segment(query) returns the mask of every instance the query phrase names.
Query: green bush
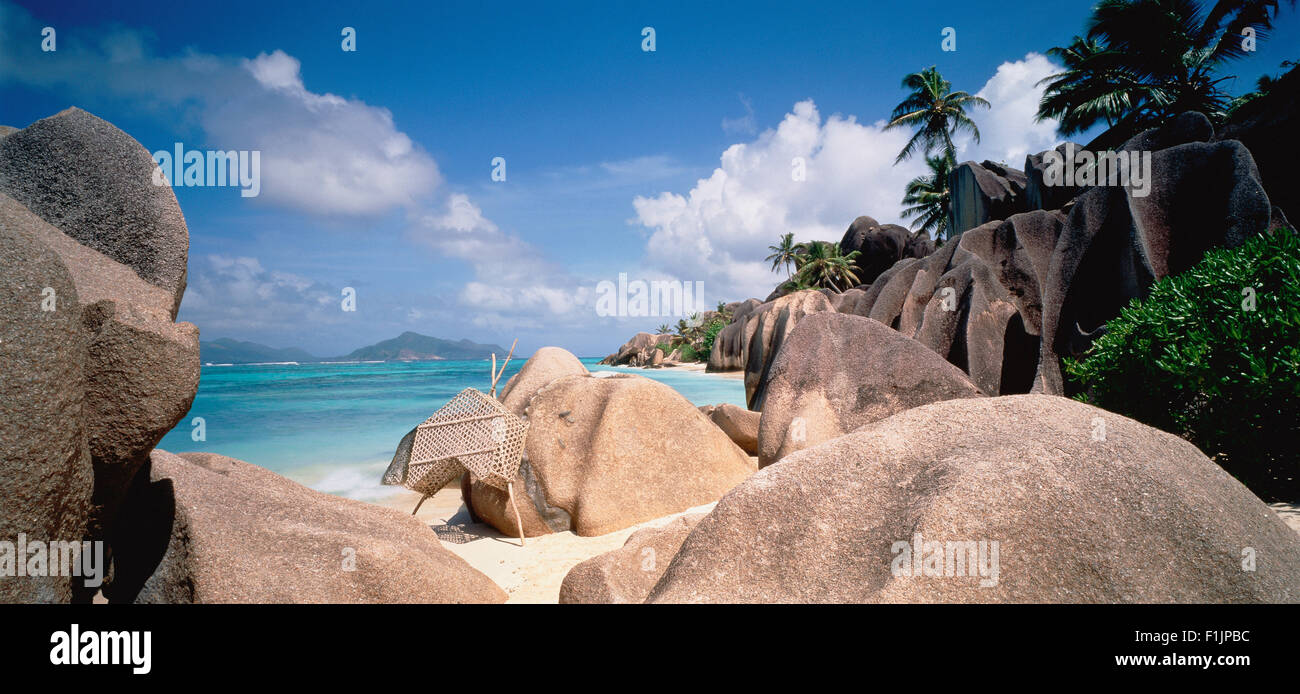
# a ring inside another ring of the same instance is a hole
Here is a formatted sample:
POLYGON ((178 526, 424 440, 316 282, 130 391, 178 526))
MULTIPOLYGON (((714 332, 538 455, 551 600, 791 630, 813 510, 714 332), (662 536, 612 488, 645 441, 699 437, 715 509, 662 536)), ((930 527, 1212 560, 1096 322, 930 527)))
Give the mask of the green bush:
POLYGON ((725 328, 729 321, 720 319, 714 319, 704 330, 701 342, 702 347, 700 351, 703 360, 707 361, 711 353, 718 334, 725 328))
POLYGON ((1179 435, 1193 443, 1258 495, 1269 500, 1300 500, 1300 239, 1292 231, 1284 230, 1252 239, 1236 249, 1215 249, 1188 271, 1156 282, 1146 300, 1135 300, 1107 325, 1107 330, 1080 360, 1065 359, 1066 370, 1084 389, 1077 398, 1179 435))

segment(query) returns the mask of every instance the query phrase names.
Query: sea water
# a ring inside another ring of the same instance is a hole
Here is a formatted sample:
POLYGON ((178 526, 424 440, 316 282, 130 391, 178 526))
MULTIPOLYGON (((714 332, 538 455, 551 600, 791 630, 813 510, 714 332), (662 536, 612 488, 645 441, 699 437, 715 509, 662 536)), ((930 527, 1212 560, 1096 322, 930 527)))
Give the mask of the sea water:
MULTIPOLYGON (((490 384, 490 361, 462 361, 238 365, 203 365, 197 396, 189 412, 157 446, 174 453, 193 451, 214 452, 253 463, 327 493, 369 501, 390 497, 394 490, 378 483, 402 436, 467 387, 488 391, 490 384), (196 417, 202 419, 202 441, 198 435, 196 417)), ((696 405, 726 403, 744 406, 744 383, 739 379, 676 369, 639 369, 599 366, 595 358, 581 360, 591 370, 635 373, 666 383, 696 405)), ((498 387, 523 366, 523 360, 512 360, 498 387)))

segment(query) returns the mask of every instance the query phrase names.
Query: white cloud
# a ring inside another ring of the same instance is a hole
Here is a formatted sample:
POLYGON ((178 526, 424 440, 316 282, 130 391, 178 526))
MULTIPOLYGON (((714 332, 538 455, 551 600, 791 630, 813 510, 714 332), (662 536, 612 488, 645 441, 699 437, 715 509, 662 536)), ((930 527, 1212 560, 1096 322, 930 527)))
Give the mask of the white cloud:
POLYGON ((394 208, 411 208, 425 202, 441 181, 436 162, 395 126, 391 111, 356 100, 311 92, 304 87, 299 60, 278 50, 239 63, 256 84, 239 98, 215 105, 202 118, 209 138, 218 143, 232 143, 243 149, 256 149, 262 152, 262 196, 271 202, 314 214, 372 215, 394 208))
MULTIPOLYGON (((17 47, 28 35, 39 35, 40 24, 22 9, 0 3, 0 80, 43 87, 63 87, 79 95, 78 103, 134 97, 140 107, 158 112, 182 130, 198 127, 205 135, 201 140, 183 142, 188 149, 261 150, 261 194, 256 200, 315 215, 372 215, 428 203, 442 179, 433 158, 396 127, 390 110, 327 93, 314 93, 305 87, 299 60, 279 50, 249 59, 199 53, 192 50, 170 58, 151 54, 152 35, 115 27, 93 41, 82 40, 77 32, 60 32, 58 60, 28 60, 17 47)), ((170 150, 171 142, 144 144, 170 150)))
POLYGON ((981 131, 981 142, 976 146, 968 135, 962 134, 957 143, 963 159, 972 159, 1001 161, 1015 168, 1022 168, 1026 155, 1050 149, 1061 141, 1056 133, 1057 121, 1051 120, 1036 123, 1035 117, 1044 90, 1036 83, 1061 69, 1043 55, 1031 53, 1021 60, 1001 63, 994 75, 977 94, 991 103, 991 109, 977 109, 972 115, 981 131))
POLYGON ((859 124, 853 116, 832 115, 824 123, 814 103, 810 100, 797 103, 777 127, 764 132, 753 142, 733 145, 723 152, 719 168, 684 195, 665 192, 650 198, 639 196, 633 201, 638 223, 652 230, 646 249, 649 262, 689 281, 701 280, 718 287, 721 293, 736 298, 767 295, 778 279, 763 261, 768 247, 784 233, 793 232, 798 240, 838 240, 854 217, 867 213, 883 222, 896 221, 903 184, 922 171, 923 163, 912 161, 894 167, 893 160, 910 135, 901 131, 883 132, 883 120, 869 125, 859 124), (805 180, 794 180, 795 159, 802 159, 806 174, 805 180))
POLYGON ((441 253, 467 260, 474 260, 487 254, 506 251, 518 241, 502 233, 494 223, 484 217, 480 208, 471 202, 468 196, 462 193, 454 193, 447 198, 444 212, 424 212, 417 220, 413 235, 416 240, 429 246, 441 253))
POLYGON ((183 303, 184 319, 200 324, 206 332, 247 331, 286 325, 317 324, 338 322, 344 317, 340 309, 341 288, 330 288, 298 275, 265 269, 257 258, 214 254, 192 259, 190 276, 183 303))
POLYGON ((418 242, 442 254, 464 261, 473 267, 475 278, 464 286, 458 297, 461 304, 483 314, 480 324, 493 326, 512 325, 542 317, 570 316, 588 302, 590 291, 560 267, 546 260, 540 250, 518 237, 504 232, 483 214, 465 193, 454 193, 447 199, 444 211, 425 213, 416 219, 409 234, 418 242))
MULTIPOLYGON (((633 202, 637 222, 651 232, 646 247, 646 262, 683 279, 709 281, 719 294, 733 300, 754 296, 764 298, 780 279, 762 259, 782 234, 794 232, 796 240, 839 240, 854 218, 866 214, 883 223, 905 224, 898 215, 906 182, 927 171, 920 156, 895 166, 893 161, 912 133, 903 130, 883 131, 884 121, 862 124, 853 116, 832 115, 824 121, 811 99, 797 103, 776 128, 764 131, 754 141, 732 145, 721 154, 720 165, 685 194, 663 192, 653 197, 637 196, 633 202), (792 180, 792 161, 800 157, 806 165, 806 181, 792 180)), ((982 134, 982 143, 971 147, 967 137, 958 141, 962 159, 1000 159, 1019 169, 1027 152, 1048 149, 1056 143, 1055 122, 1035 123, 1033 119, 1042 90, 1035 83, 1057 69, 1043 56, 1031 53, 1023 60, 1004 63, 978 93, 992 103, 992 109, 972 112, 982 134)))

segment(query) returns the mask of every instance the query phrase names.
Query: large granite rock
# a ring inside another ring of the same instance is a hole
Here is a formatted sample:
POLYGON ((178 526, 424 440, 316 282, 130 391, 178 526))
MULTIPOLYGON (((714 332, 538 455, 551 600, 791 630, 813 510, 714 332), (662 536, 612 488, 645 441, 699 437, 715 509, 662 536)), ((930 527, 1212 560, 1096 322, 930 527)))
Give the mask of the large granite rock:
POLYGON ((530 400, 539 390, 555 380, 570 375, 585 375, 589 372, 576 356, 560 347, 541 347, 529 358, 520 371, 510 378, 502 389, 499 398, 504 406, 519 416, 523 416, 530 400))
POLYGON ((759 467, 765 467, 800 449, 808 448, 905 409, 940 400, 981 396, 979 391, 962 371, 925 347, 872 319, 837 313, 823 313, 807 317, 788 337, 762 388, 761 417, 758 434, 759 467))
POLYGON ((85 399, 84 424, 95 469, 95 514, 90 532, 95 536, 110 523, 127 485, 159 440, 185 416, 197 391, 200 371, 197 328, 189 323, 172 322, 172 296, 165 290, 145 282, 130 268, 78 242, 42 220, 8 196, 0 192, 0 223, 29 230, 36 239, 59 256, 72 278, 84 309, 83 322, 86 340, 84 378, 85 399))
POLYGON ((1129 419, 1058 396, 1025 395, 945 401, 907 410, 764 468, 723 498, 689 535, 647 601, 775 603, 806 602, 1245 603, 1300 602, 1300 537, 1254 495, 1187 442, 1129 419))
POLYGON ((727 403, 702 407, 698 408, 715 424, 738 446, 749 455, 754 456, 758 454, 758 434, 760 418, 760 413, 727 403))
POLYGON ((581 562, 567 573, 560 587, 559 604, 634 604, 644 602, 687 536, 705 514, 688 514, 674 519, 665 526, 639 530, 631 535, 622 547, 581 562))
MULTIPOLYGON (((173 322, 184 286, 188 234, 174 196, 168 187, 152 185, 155 168, 147 151, 119 129, 79 109, 70 109, 0 139, 0 226, 42 249, 38 255, 16 251, 0 259, 5 276, 27 281, 33 271, 47 278, 26 304, 5 313, 5 330, 32 360, 5 369, 6 381, 16 386, 46 382, 41 391, 26 398, 14 394, 10 411, 0 413, 0 428, 22 420, 4 439, 32 471, 40 470, 49 456, 65 456, 67 472, 44 471, 36 482, 17 474, 8 478, 24 488, 9 496, 15 523, 39 522, 52 514, 78 517, 65 525, 63 541, 105 539, 131 482, 157 442, 187 413, 196 392, 199 376, 198 331, 192 324, 173 322), (94 475, 89 507, 76 488, 63 501, 51 498, 50 487, 71 474, 77 488, 87 476, 78 470, 85 463, 94 475), (41 311, 41 321, 27 324, 27 309, 42 307, 44 287, 57 294, 57 311, 41 311), (63 324, 57 350, 23 332, 63 324), (60 408, 59 425, 40 425, 42 408, 60 408), (60 271, 56 274, 42 257, 53 257, 60 271), (87 457, 66 457, 70 445, 87 457), (62 444, 47 440, 57 430, 62 444)), ((90 598, 74 584, 74 601, 90 598)))
MULTIPOLYGON (((1300 219, 1300 191, 1294 183, 1296 161, 1300 161, 1300 143, 1294 134, 1300 131, 1300 70, 1293 68, 1276 82, 1268 94, 1234 113, 1229 123, 1213 136, 1215 140, 1238 140, 1249 149, 1257 165, 1263 185, 1272 204, 1289 214, 1292 220, 1300 219)), ((1285 215, 1279 215, 1278 224, 1285 215)))
MULTIPOLYGON (((769 329, 774 323, 774 319, 763 320, 770 314, 778 316, 784 313, 796 321, 804 315, 816 312, 837 309, 825 293, 814 290, 804 290, 762 303, 750 306, 745 310, 737 312, 730 323, 717 335, 707 368, 711 371, 728 371, 745 370, 749 361, 749 349, 761 324, 769 329)), ((765 352, 768 348, 771 336, 759 339, 765 352)))
MULTIPOLYGON (((531 400, 527 412, 530 425, 519 481, 513 486, 526 536, 569 530, 584 536, 600 535, 716 500, 755 469, 751 459, 693 405, 667 385, 640 376, 623 374, 605 377, 585 375, 564 376, 541 389, 531 400)), ((469 499, 476 515, 508 535, 520 534, 505 492, 474 480, 469 499)))
MULTIPOLYGON (((970 254, 961 249, 960 241, 962 234, 951 238, 933 254, 923 259, 917 269, 910 289, 905 299, 899 316, 897 329, 905 336, 915 338, 920 330, 926 310, 934 296, 940 281, 949 271, 965 262, 970 254)), ((870 315, 870 305, 864 310, 853 311, 858 315, 870 315)))
POLYGON ((1080 355, 1132 298, 1143 296, 1153 281, 1184 271, 1200 260, 1206 250, 1216 246, 1233 247, 1266 229, 1272 210, 1249 152, 1236 140, 1214 143, 1190 142, 1153 153, 1150 192, 1145 198, 1132 195, 1132 187, 1096 187, 1078 196, 1054 248, 1050 269, 1042 290, 1042 335, 1039 376, 1034 388, 1053 394, 1066 393, 1060 366, 1060 357, 1080 355))
POLYGON ((1002 222, 994 222, 963 234, 959 243, 962 249, 976 256, 992 272, 1007 291, 1023 319, 1026 329, 1033 335, 1040 334, 1042 310, 1042 289, 1046 284, 1051 268, 1053 253, 1067 217, 1059 211, 1035 211, 1014 215, 1002 222))
MULTIPOLYGON (((1048 167, 1044 160, 1047 151, 1027 154, 1024 172, 1026 176, 1025 203, 1027 210, 1057 210, 1063 207, 1084 189, 1058 181, 1049 186, 1044 178, 1048 167)), ((1066 161, 1071 153, 1083 148, 1078 144, 1067 142, 1056 147, 1055 151, 1066 161)))
POLYGON ((967 365, 965 335, 971 304, 974 258, 967 257, 964 261, 954 266, 938 278, 933 291, 924 308, 920 325, 914 339, 964 370, 967 365))
MULTIPOLYGON (((1210 141, 1214 135, 1213 125, 1206 116, 1198 112, 1185 112, 1174 117, 1159 126, 1144 131, 1126 141, 1117 149, 1121 151, 1131 152, 1154 151, 1189 143, 1210 141)), ((1090 144, 1088 149, 1097 150, 1102 149, 1090 144)))
POLYGON ((982 164, 971 161, 961 163, 951 173, 949 179, 950 203, 948 230, 949 235, 957 234, 994 220, 1004 219, 1015 213, 1027 211, 1026 194, 1027 179, 1024 172, 985 160, 982 164))
POLYGON ((149 152, 130 136, 101 118, 74 107, 39 121, 0 140, 0 190, 83 245, 133 269, 144 280, 165 290, 172 299, 169 311, 174 318, 186 285, 188 242, 187 226, 171 187, 152 183, 157 168, 149 152))
POLYGON ((116 566, 113 581, 104 592, 111 602, 180 603, 501 603, 507 596, 490 579, 441 546, 437 536, 421 522, 399 511, 319 493, 254 465, 215 454, 189 453, 178 456, 157 449, 131 491, 131 498, 115 531, 116 566))
POLYGON ((624 365, 636 367, 648 366, 652 364, 656 355, 662 356, 658 345, 671 342, 673 336, 669 334, 655 334, 644 332, 639 332, 614 353, 601 360, 600 364, 611 365, 624 365))
POLYGON ((935 251, 935 244, 926 231, 913 232, 899 225, 889 224, 882 225, 873 218, 861 215, 850 224, 839 244, 841 253, 846 255, 856 250, 861 254, 856 261, 859 284, 870 284, 882 273, 899 261, 908 258, 922 258, 935 251))
POLYGON ((823 312, 835 312, 832 304, 822 293, 812 290, 796 292, 761 306, 749 315, 742 329, 748 336, 748 341, 742 353, 745 376, 744 381, 748 408, 755 410, 761 410, 759 387, 767 378, 767 371, 786 337, 805 317, 823 312))
MULTIPOLYGON (((956 187, 968 178, 967 193, 955 194, 954 215, 967 219, 938 251, 919 259, 904 258, 880 274, 875 281, 827 299, 837 312, 873 318, 920 342, 966 372, 983 393, 991 395, 1037 392, 1066 395, 1071 388, 1061 376, 1060 358, 1081 355, 1128 301, 1143 296, 1157 279, 1189 269, 1211 247, 1236 245, 1284 220, 1284 213, 1267 199, 1251 153, 1237 141, 1209 141, 1214 131, 1202 114, 1185 113, 1122 144, 1123 152, 1151 152, 1150 195, 1138 195, 1138 186, 1097 186, 1060 192, 1060 198, 1034 205, 1064 204, 1064 209, 1023 211, 1019 172, 990 162, 963 164, 953 176, 956 187)), ((736 322, 723 331, 729 338, 719 357, 724 357, 755 332, 753 326, 736 322)), ((755 382, 762 382, 766 361, 745 362, 751 408, 755 382)), ((1029 157, 1032 178, 1035 160, 1041 165, 1041 154, 1029 157)))
POLYGON ((743 301, 733 302, 725 305, 725 309, 732 315, 733 320, 745 317, 763 303, 754 297, 743 301))
MULTIPOLYGON (((28 542, 80 542, 85 536, 91 510, 93 472, 86 437, 84 412, 86 405, 84 366, 86 343, 81 307, 75 284, 62 260, 31 233, 30 224, 18 224, 6 214, 0 214, 0 349, 0 540, 16 544, 21 533, 28 542)), ((0 603, 67 603, 73 598, 73 582, 67 575, 17 578, 0 576, 0 603)), ((26 563, 27 555, 9 558, 26 563)))

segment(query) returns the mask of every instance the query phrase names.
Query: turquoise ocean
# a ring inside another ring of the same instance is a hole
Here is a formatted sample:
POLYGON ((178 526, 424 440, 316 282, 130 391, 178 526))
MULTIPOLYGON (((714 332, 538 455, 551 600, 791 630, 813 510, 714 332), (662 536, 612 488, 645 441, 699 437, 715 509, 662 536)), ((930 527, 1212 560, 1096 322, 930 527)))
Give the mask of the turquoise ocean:
MULTIPOLYGON (((157 446, 172 452, 204 451, 222 454, 256 464, 318 490, 355 499, 373 501, 393 495, 393 488, 378 484, 402 436, 468 386, 487 392, 490 384, 490 361, 457 361, 238 365, 204 365, 195 402, 186 416, 157 446), (205 440, 194 441, 194 418, 202 418, 205 440)), ((631 372, 666 383, 696 405, 728 403, 744 406, 743 381, 713 374, 665 369, 654 370, 599 366, 595 358, 581 360, 590 370, 631 372)), ((524 360, 511 361, 501 384, 521 368, 524 360)))

